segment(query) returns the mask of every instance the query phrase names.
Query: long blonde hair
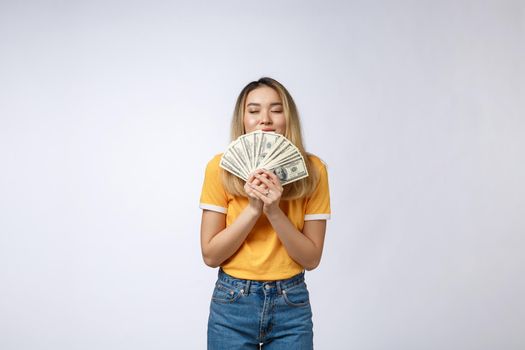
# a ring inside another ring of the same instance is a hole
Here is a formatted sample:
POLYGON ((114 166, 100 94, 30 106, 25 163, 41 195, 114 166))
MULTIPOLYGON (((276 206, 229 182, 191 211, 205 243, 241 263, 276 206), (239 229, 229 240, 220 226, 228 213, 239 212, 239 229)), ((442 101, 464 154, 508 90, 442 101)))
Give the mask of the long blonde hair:
MULTIPOLYGON (((278 93, 282 101, 286 124, 286 130, 284 136, 294 144, 299 150, 304 158, 309 176, 284 186, 283 189, 282 200, 288 200, 295 199, 309 196, 315 189, 319 175, 311 162, 303 145, 299 116, 294 100, 284 86, 274 79, 268 77, 264 77, 256 81, 252 81, 243 88, 238 97, 235 106, 231 126, 231 141, 235 140, 240 136, 246 133, 244 125, 244 116, 246 99, 248 94, 252 91, 260 87, 265 86, 272 88, 278 93)), ((235 196, 247 196, 244 190, 244 181, 238 177, 228 172, 221 169, 223 185, 227 192, 235 196)))

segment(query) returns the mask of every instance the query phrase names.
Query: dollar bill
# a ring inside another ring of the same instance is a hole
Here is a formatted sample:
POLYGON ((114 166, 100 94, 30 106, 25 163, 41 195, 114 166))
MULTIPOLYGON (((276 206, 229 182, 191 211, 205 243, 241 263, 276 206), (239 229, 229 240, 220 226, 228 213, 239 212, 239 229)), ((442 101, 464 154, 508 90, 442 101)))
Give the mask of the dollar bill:
POLYGON ((227 171, 246 181, 254 170, 264 168, 275 173, 279 177, 282 186, 309 176, 304 158, 298 148, 282 135, 271 132, 256 131, 252 133, 246 134, 231 142, 221 158, 220 166, 227 171))
POLYGON ((278 145, 263 161, 266 167, 270 164, 277 163, 283 159, 287 159, 292 157, 295 155, 300 155, 299 150, 295 146, 290 143, 283 142, 278 145))
POLYGON ((244 153, 244 148, 241 140, 237 140, 239 141, 233 143, 233 145, 229 148, 237 160, 239 166, 244 172, 247 176, 251 173, 252 170, 248 159, 248 155, 244 153))
POLYGON ((259 147, 257 159, 255 168, 260 168, 263 161, 274 148, 280 139, 283 139, 284 137, 278 134, 274 133, 262 133, 261 140, 259 147))
POLYGON ((221 159, 220 166, 226 170, 227 170, 237 176, 244 179, 245 180, 247 180, 247 176, 241 167, 239 166, 237 161, 231 152, 225 152, 222 157, 221 159))
POLYGON ((303 159, 298 159, 297 160, 290 162, 278 167, 274 168, 273 171, 277 176, 283 186, 287 184, 298 180, 307 177, 308 173, 303 159))
POLYGON ((267 164, 264 166, 268 169, 274 169, 274 168, 282 166, 290 162, 298 160, 303 160, 302 155, 298 154, 295 154, 295 155, 288 157, 279 159, 273 162, 267 164))
POLYGON ((263 158, 261 159, 260 159, 258 167, 262 167, 272 159, 278 155, 279 153, 279 149, 285 144, 289 141, 281 135, 277 135, 277 137, 273 139, 270 139, 270 142, 266 142, 266 152, 259 155, 263 158))

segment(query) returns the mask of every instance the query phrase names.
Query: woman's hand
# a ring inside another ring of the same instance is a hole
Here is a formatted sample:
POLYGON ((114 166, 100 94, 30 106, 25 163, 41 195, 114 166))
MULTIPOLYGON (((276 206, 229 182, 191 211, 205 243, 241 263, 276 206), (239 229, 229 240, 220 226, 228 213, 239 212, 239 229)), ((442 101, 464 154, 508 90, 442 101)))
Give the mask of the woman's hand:
POLYGON ((252 185, 259 186, 261 185, 261 181, 256 178, 256 173, 254 172, 248 179, 244 186, 244 189, 248 197, 249 201, 249 208, 255 212, 258 216, 261 215, 263 208, 263 204, 264 204, 254 192, 252 185))
POLYGON ((267 214, 272 214, 280 210, 279 204, 283 190, 279 178, 275 174, 264 169, 260 169, 255 171, 251 178, 254 177, 254 181, 248 181, 247 183, 252 189, 252 195, 256 196, 263 204, 263 211, 267 214))

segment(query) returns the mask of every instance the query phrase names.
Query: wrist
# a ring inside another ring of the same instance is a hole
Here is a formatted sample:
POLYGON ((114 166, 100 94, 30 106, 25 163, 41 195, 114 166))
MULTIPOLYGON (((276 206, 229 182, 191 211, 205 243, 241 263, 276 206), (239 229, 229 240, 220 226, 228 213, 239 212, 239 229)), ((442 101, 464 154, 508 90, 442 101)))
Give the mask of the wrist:
POLYGON ((262 208, 259 208, 255 206, 250 203, 245 209, 245 210, 251 217, 258 218, 262 213, 262 208))
POLYGON ((265 210, 265 214, 270 222, 271 221, 281 218, 280 217, 284 214, 280 207, 278 206, 274 207, 276 208, 267 208, 269 209, 265 210))

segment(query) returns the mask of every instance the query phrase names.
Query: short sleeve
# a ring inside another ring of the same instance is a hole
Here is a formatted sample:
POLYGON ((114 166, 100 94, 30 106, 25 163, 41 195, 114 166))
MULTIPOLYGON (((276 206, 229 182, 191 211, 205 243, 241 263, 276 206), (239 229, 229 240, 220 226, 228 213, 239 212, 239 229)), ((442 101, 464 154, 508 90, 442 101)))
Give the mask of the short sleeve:
POLYGON ((217 155, 212 160, 208 162, 205 173, 204 181, 201 194, 199 207, 202 209, 209 210, 225 214, 227 213, 228 199, 226 192, 223 187, 221 177, 219 164, 220 162, 221 155, 217 155))
POLYGON ((331 215, 330 200, 328 178, 327 170, 325 165, 321 161, 317 159, 313 164, 317 163, 320 165, 317 168, 319 172, 319 178, 318 183, 314 192, 307 200, 304 221, 314 220, 326 220, 330 219, 331 215))

